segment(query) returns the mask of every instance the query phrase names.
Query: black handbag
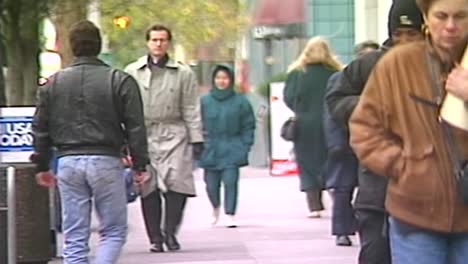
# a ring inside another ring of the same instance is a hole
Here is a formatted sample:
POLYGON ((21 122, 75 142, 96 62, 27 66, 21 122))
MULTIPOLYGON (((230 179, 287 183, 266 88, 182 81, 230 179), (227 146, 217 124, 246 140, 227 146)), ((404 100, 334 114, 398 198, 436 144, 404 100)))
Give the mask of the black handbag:
POLYGON ((294 141, 296 137, 297 129, 297 124, 296 117, 291 117, 286 121, 284 122, 281 128, 280 135, 284 140, 289 141, 294 141))
MULTIPOLYGON (((284 140, 289 141, 293 141, 296 139, 297 135, 297 119, 296 115, 291 117, 285 121, 282 126, 280 131, 280 135, 284 140)), ((298 99, 298 93, 297 93, 294 99, 294 105, 293 103, 294 111, 295 111, 297 107, 298 99)), ((301 87, 300 85, 299 88, 301 87)))

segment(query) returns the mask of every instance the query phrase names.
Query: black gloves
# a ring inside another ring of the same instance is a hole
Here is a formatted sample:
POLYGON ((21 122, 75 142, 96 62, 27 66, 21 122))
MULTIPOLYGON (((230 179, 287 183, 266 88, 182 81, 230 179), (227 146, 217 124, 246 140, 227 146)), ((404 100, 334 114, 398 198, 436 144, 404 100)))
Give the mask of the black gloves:
POLYGON ((204 145, 203 142, 195 142, 197 143, 192 143, 193 153, 193 159, 196 160, 200 160, 202 154, 204 149, 204 145))

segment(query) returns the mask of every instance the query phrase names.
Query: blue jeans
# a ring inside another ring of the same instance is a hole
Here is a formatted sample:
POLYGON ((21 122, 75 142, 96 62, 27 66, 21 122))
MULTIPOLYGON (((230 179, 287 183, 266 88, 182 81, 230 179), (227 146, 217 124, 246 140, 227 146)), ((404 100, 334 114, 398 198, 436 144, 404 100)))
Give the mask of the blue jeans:
POLYGON ((238 192, 239 170, 238 168, 228 168, 230 169, 216 170, 205 170, 204 180, 206 184, 206 188, 208 196, 213 208, 220 208, 220 187, 222 181, 224 185, 224 206, 225 214, 230 215, 235 215, 237 206, 238 192))
POLYGON ((418 228, 404 223, 394 218, 390 218, 390 238, 392 261, 393 264, 411 264, 415 263, 434 264, 463 264, 468 262, 468 233, 441 233, 418 228))
POLYGON ((116 263, 122 248, 126 241, 127 231, 127 207, 125 181, 123 174, 123 165, 118 157, 82 155, 84 156, 66 156, 58 159, 58 171, 57 175, 62 207, 64 243, 63 255, 65 264, 88 264, 90 226, 92 198, 94 198, 95 207, 100 223, 99 229, 100 241, 96 256, 95 264, 111 264, 116 263))

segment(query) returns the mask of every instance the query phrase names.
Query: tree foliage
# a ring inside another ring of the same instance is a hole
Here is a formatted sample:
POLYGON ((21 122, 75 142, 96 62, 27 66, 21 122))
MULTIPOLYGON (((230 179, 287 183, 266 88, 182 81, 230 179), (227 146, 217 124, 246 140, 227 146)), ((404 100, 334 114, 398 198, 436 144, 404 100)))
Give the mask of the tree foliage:
MULTIPOLYGON (((182 45, 191 58, 198 46, 222 39, 224 43, 233 43, 245 22, 245 17, 240 14, 243 9, 236 0, 208 0, 204 1, 182 0, 100 0, 103 32, 108 36, 109 42, 113 55, 114 65, 122 67, 145 52, 145 32, 148 27, 155 23, 165 24, 173 30, 175 37, 175 43, 182 45), (113 18, 120 15, 125 15, 131 18, 129 27, 121 29, 113 25, 113 18)), ((22 105, 34 103, 34 96, 36 91, 39 72, 38 56, 41 51, 41 44, 39 30, 40 21, 46 17, 51 17, 57 31, 59 53, 62 59, 62 66, 68 65, 72 58, 67 40, 68 30, 73 23, 86 18, 86 7, 90 0, 0 0, 0 37, 4 38, 8 68, 6 97, 9 105, 22 105)), ((0 104, 4 104, 2 97, 2 83, 0 75, 0 104)))
MULTIPOLYGON (((66 37, 70 25, 79 20, 86 18, 86 8, 87 0, 1 0, 2 8, 0 14, 0 36, 4 38, 6 58, 8 70, 6 78, 8 84, 5 92, 7 100, 6 105, 29 105, 34 104, 39 74, 39 56, 42 46, 40 34, 40 26, 41 22, 45 17, 52 16, 58 31, 59 45, 59 53, 66 64, 71 58, 66 37)), ((2 95, 0 95, 0 104, 5 105, 2 101, 2 95)), ((2 93, 1 86, 0 82, 0 93, 2 93)))
POLYGON ((57 34, 58 52, 61 58, 62 67, 64 67, 71 63, 73 56, 68 40, 68 34, 70 29, 73 24, 81 20, 86 19, 87 11, 88 0, 50 0, 54 2, 50 7, 51 11, 51 17, 57 34))
POLYGON ((38 62, 38 55, 40 51, 39 30, 39 22, 44 16, 47 10, 48 0, 2 0, 3 4, 1 26, 2 34, 5 41, 5 46, 8 65, 8 73, 7 78, 8 84, 6 91, 7 99, 9 105, 23 105, 32 104, 34 101, 39 69, 38 62))
POLYGON ((241 13, 242 8, 236 0, 207 0, 203 1, 183 0, 137 0, 133 1, 121 0, 101 0, 102 25, 109 40, 109 45, 112 51, 115 65, 122 66, 128 63, 145 52, 145 33, 147 28, 153 24, 158 23, 168 26, 174 33, 174 42, 183 46, 188 53, 189 57, 193 58, 194 51, 202 44, 221 39, 226 43, 233 43, 238 36, 239 30, 246 24, 245 17, 241 13), (130 17, 130 25, 124 29, 116 27, 113 23, 113 18, 122 15, 130 17))

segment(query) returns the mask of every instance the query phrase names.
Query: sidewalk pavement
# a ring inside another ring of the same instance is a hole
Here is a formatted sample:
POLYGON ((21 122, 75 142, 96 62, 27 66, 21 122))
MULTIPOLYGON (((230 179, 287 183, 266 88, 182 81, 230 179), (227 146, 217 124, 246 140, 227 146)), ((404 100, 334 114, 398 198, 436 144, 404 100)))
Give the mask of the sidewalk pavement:
MULTIPOLYGON (((327 208, 321 219, 309 219, 305 217, 306 211, 305 195, 299 191, 299 185, 298 178, 294 176, 280 177, 271 177, 266 169, 245 168, 241 172, 241 177, 237 220, 240 227, 233 229, 229 229, 223 226, 223 217, 215 228, 210 225, 211 209, 205 191, 201 175, 197 175, 196 182, 198 197, 189 199, 183 224, 178 237, 182 247, 181 251, 155 254, 148 251, 149 245, 147 240, 139 202, 134 203, 129 205, 129 232, 128 239, 118 264, 151 264, 155 263, 180 264, 329 264, 350 264, 355 263, 358 250, 358 246, 346 247, 335 247, 334 238, 330 234, 330 200, 328 195, 324 195, 325 204, 327 208)), ((93 233, 91 244, 93 256, 96 247, 98 238, 97 234, 93 233)), ((52 264, 63 263, 59 259, 52 264)), ((357 244, 357 236, 352 240, 357 244)), ((92 226, 96 227, 96 220, 92 226)))

